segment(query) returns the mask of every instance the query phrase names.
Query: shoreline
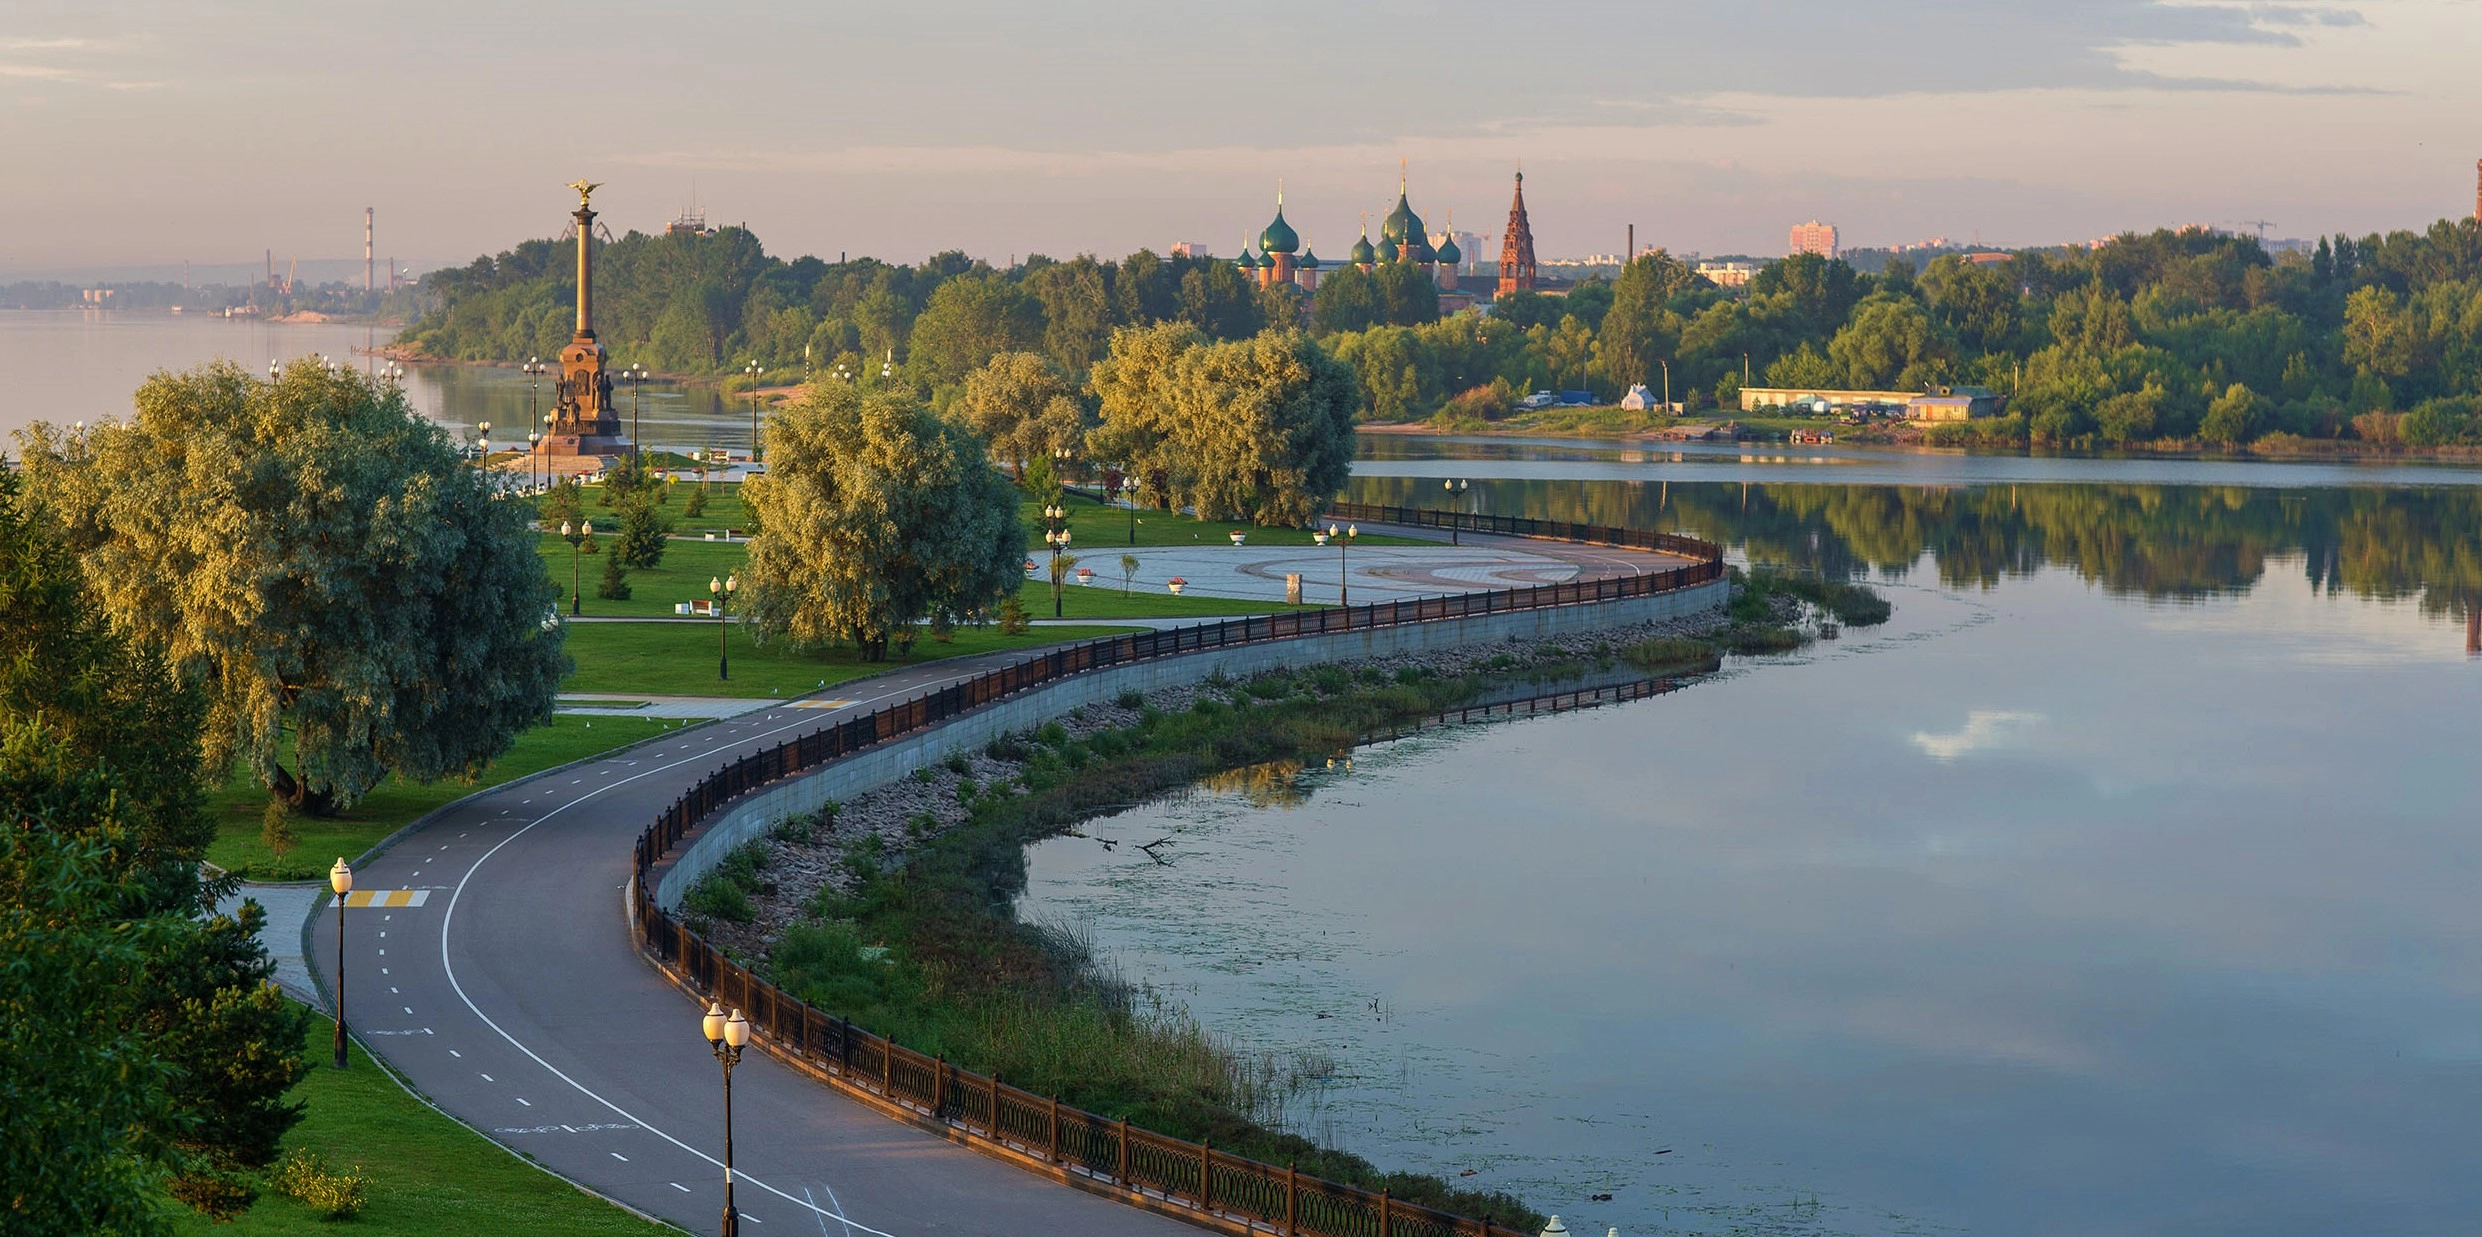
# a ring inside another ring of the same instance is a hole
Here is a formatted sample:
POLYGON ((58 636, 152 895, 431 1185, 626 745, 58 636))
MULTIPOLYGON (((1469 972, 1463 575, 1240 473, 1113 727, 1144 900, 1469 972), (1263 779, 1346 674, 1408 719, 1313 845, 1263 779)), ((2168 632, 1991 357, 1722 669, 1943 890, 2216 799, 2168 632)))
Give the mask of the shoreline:
MULTIPOLYGON (((2411 447, 2367 444, 2358 440, 2290 439, 2287 449, 2263 449, 2254 445, 2212 450, 2185 443, 2122 445, 2105 451, 1978 443, 1941 444, 1928 442, 1918 430, 1902 437, 1868 432, 1848 437, 1839 432, 1853 427, 1829 426, 1839 437, 1830 444, 1791 444, 1779 432, 1737 444, 1744 446, 1820 445, 1858 448, 1891 454, 1977 455, 2021 458, 2193 460, 2224 462, 2364 461, 2381 462, 2482 462, 2482 446, 2411 447)), ((1356 433, 1398 438, 1561 438, 1582 442, 1609 442, 1634 448, 1652 445, 1695 446, 1699 442, 1664 437, 1669 427, 1626 430, 1521 426, 1492 422, 1476 428, 1444 428, 1420 421, 1356 425, 1356 433)), ((1735 445, 1729 439, 1711 445, 1735 445)))

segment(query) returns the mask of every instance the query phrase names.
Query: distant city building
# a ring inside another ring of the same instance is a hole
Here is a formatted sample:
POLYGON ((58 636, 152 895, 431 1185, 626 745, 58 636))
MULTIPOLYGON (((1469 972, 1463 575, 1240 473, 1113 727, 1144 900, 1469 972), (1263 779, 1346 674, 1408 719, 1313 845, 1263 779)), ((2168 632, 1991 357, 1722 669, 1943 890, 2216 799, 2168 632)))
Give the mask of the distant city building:
POLYGON ((697 236, 712 235, 715 230, 708 225, 703 208, 693 207, 684 210, 680 216, 666 226, 665 232, 666 236, 697 236))
POLYGON ((1183 241, 1174 243, 1169 247, 1168 255, 1177 258, 1194 259, 1210 256, 1208 247, 1202 243, 1183 241))
POLYGON ((2005 263, 2014 257, 2012 253, 1993 251, 1967 253, 1963 256, 1965 261, 1978 266, 2005 263))
POLYGON ((1830 258, 1838 256, 1840 252, 1838 229, 1833 225, 1814 220, 1793 227, 1790 233, 1789 254, 1811 253, 1830 258))
POLYGON ((1697 273, 1719 287, 1730 288, 1745 288, 1760 270, 1756 263, 1737 261, 1701 261, 1697 267, 1697 273))
POLYGON ((1508 221, 1503 233, 1498 270, 1497 292, 1502 295, 1518 291, 1535 290, 1538 271, 1534 243, 1522 191, 1522 171, 1515 173, 1515 187, 1508 221))

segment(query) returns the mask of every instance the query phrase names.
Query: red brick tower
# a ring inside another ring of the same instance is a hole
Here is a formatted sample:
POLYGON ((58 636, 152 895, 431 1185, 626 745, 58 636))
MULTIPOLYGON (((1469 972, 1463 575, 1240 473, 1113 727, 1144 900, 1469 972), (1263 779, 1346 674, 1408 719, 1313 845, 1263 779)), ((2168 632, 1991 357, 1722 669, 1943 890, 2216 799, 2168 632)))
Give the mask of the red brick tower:
POLYGON ((2475 212, 2474 218, 2478 222, 2482 222, 2482 160, 2477 160, 2477 190, 2475 212))
POLYGON ((1504 235, 1499 263, 1498 294, 1533 290, 1536 280, 1536 257, 1527 213, 1522 194, 1522 171, 1516 174, 1515 193, 1504 235))

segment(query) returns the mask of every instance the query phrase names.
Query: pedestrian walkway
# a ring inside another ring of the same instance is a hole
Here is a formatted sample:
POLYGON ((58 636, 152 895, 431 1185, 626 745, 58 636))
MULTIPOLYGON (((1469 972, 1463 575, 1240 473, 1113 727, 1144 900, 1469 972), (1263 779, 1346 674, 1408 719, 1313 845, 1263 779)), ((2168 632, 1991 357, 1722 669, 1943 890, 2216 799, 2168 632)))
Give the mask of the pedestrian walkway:
POLYGON ((237 891, 218 901, 214 910, 220 914, 235 914, 245 899, 257 901, 266 916, 259 938, 275 965, 275 981, 285 993, 317 1009, 328 1008, 311 978, 304 952, 304 926, 326 902, 329 891, 323 882, 243 883, 237 891))
POLYGON ((706 720, 734 717, 783 704, 779 698, 710 697, 604 693, 563 693, 557 697, 556 711, 562 714, 592 716, 619 716, 649 718, 706 720))

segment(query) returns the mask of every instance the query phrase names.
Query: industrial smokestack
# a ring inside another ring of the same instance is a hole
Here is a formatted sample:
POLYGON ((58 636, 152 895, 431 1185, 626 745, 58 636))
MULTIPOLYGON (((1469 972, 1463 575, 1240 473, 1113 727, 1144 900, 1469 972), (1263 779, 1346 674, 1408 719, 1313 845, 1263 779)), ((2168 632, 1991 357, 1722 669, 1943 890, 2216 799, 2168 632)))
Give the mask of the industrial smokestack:
POLYGON ((366 268, 365 289, 367 293, 375 290, 374 247, 374 230, 375 208, 366 206, 365 237, 365 258, 366 268))
POLYGON ((1627 235, 1626 262, 1634 263, 1634 223, 1627 225, 1627 235))

